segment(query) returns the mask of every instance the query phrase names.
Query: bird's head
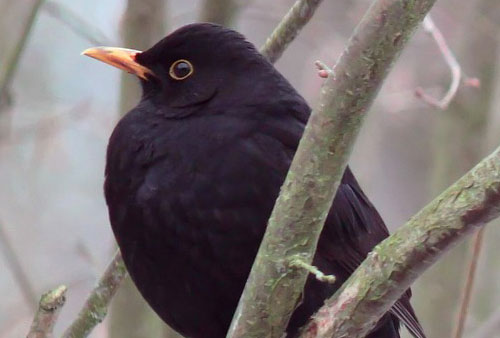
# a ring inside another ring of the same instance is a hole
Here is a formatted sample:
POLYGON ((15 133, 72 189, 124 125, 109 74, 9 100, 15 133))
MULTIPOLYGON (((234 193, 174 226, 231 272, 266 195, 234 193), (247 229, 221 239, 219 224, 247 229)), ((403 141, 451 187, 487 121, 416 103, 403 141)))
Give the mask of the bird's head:
POLYGON ((122 48, 104 47, 94 47, 86 50, 82 53, 136 75, 141 79, 144 93, 143 97, 169 107, 172 111, 189 107, 222 102, 227 106, 234 102, 240 103, 250 96, 254 100, 271 88, 280 88, 277 83, 286 82, 273 66, 262 57, 251 43, 247 42, 241 34, 214 24, 200 23, 185 26, 175 31, 144 52, 122 48))

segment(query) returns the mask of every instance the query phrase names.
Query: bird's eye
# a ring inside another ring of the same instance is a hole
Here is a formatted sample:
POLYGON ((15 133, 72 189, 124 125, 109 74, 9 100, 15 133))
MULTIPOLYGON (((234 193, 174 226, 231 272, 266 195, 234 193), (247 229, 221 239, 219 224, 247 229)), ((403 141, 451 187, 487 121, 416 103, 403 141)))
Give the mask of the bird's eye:
POLYGON ((169 73, 172 78, 176 80, 181 80, 185 79, 191 75, 193 73, 194 69, 191 63, 185 59, 181 59, 176 61, 172 64, 170 68, 169 73))

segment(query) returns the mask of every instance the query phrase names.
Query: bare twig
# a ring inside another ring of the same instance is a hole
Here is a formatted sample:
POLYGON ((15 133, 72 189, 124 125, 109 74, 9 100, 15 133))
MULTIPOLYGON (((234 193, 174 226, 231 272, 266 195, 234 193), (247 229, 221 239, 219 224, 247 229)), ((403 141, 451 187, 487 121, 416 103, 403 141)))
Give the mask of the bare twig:
POLYGON ((12 52, 8 57, 3 68, 2 66, 3 71, 0 75, 0 109, 3 105, 8 96, 8 90, 12 80, 18 67, 19 62, 38 14, 40 9, 44 2, 44 0, 35 0, 33 4, 22 32, 20 38, 17 43, 12 52))
POLYGON ((312 112, 268 223, 266 231, 229 330, 228 337, 281 337, 301 295, 308 272, 290 268, 286 264, 291 256, 300 255, 306 263, 311 263, 324 222, 343 174, 356 137, 369 107, 393 63, 420 22, 433 5, 434 0, 415 0, 410 7, 405 0, 380 0, 374 2, 356 29, 334 69, 336 77, 329 77, 324 81, 317 109, 312 112))
POLYGON ((113 258, 97 285, 92 291, 85 303, 78 316, 75 320, 65 331, 62 338, 80 338, 87 337, 96 325, 100 323, 106 315, 108 306, 113 296, 121 283, 127 274, 120 252, 118 251, 113 258))
POLYGON ((338 337, 356 338, 365 336, 417 278, 446 252, 478 227, 500 215, 500 147, 487 157, 418 213, 392 235, 374 248, 367 258, 333 297, 326 301, 324 306, 317 312, 304 330, 301 338, 338 337))
POLYGON ((2 249, 4 255, 7 263, 13 274, 18 286, 20 289, 25 299, 26 303, 29 307, 36 307, 37 301, 37 297, 33 287, 19 259, 17 254, 11 244, 7 234, 4 229, 3 223, 0 223, 0 249, 2 249))
POLYGON ((467 271, 467 277, 462 294, 460 306, 456 321, 455 326, 454 332, 452 336, 454 338, 462 338, 467 316, 467 314, 471 298, 472 291, 476 274, 477 266, 482 247, 484 235, 485 228, 482 228, 475 234, 473 242, 472 253, 467 271))
POLYGON ((79 15, 63 4, 52 1, 48 1, 43 8, 49 15, 60 21, 76 34, 80 36, 93 44, 100 45, 111 45, 108 38, 95 26, 83 19, 79 15))
POLYGON ((316 279, 322 282, 330 283, 331 284, 335 283, 336 278, 332 275, 326 275, 315 266, 307 263, 301 258, 299 257, 295 257, 290 261, 289 266, 304 269, 309 273, 313 275, 316 279))
POLYGON ((261 47, 260 52, 272 63, 279 59, 289 43, 293 41, 300 31, 309 21, 318 7, 322 0, 297 0, 268 38, 263 46, 261 47))
POLYGON ((41 297, 38 309, 28 334, 26 338, 51 338, 53 335, 53 329, 58 317, 61 309, 65 303, 65 295, 67 288, 63 285, 46 293, 41 297))
POLYGON ((415 94, 425 102, 433 106, 443 110, 447 109, 450 103, 456 95, 460 85, 461 80, 463 77, 463 82, 465 86, 479 87, 479 80, 476 78, 469 78, 463 75, 460 65, 455 56, 449 47, 444 37, 441 32, 437 27, 429 14, 424 18, 423 23, 424 30, 432 36, 436 43, 441 53, 451 72, 451 82, 447 92, 442 99, 437 99, 427 93, 420 87, 416 89, 415 94))

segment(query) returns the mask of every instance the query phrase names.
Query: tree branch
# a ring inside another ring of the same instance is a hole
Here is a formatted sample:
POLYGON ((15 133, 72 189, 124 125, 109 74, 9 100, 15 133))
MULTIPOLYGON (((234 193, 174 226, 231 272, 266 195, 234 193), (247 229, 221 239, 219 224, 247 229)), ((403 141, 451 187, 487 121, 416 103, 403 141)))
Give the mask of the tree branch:
POLYGON ((29 331, 27 338, 51 338, 54 326, 56 322, 61 309, 65 303, 65 295, 67 288, 63 285, 43 295, 42 296, 39 303, 39 307, 29 331))
POLYGON ((0 109, 4 105, 4 101, 6 101, 8 96, 8 90, 12 80, 18 67, 19 62, 38 14, 40 9, 44 2, 44 0, 35 0, 33 4, 22 32, 20 38, 16 44, 12 52, 8 57, 3 67, 4 71, 0 75, 0 109))
POLYGON ((53 1, 48 1, 43 8, 49 15, 58 20, 79 36, 96 45, 111 45, 109 38, 97 27, 88 22, 64 4, 53 1))
POLYGON ((260 50, 261 54, 268 59, 271 63, 275 63, 281 56, 283 52, 287 47, 296 37, 304 26, 309 22, 322 0, 297 0, 278 25, 267 39, 265 43, 260 50))
POLYGON ((97 285, 92 291, 74 322, 69 326, 63 334, 61 338, 80 338, 87 337, 96 325, 100 323, 106 316, 108 306, 117 289, 127 274, 120 252, 118 251, 114 256, 103 275, 100 279, 97 285))
POLYGON ((391 66, 420 22, 431 8, 435 0, 417 0, 410 2, 402 0, 380 0, 374 2, 356 29, 334 70, 335 76, 330 76, 324 81, 318 106, 312 113, 269 221, 267 229, 229 331, 228 337, 281 337, 301 295, 308 274, 304 270, 291 269, 286 263, 292 255, 301 255, 306 263, 310 263, 316 250, 317 241, 343 173, 354 142, 366 113, 391 66))
POLYGON ((486 158, 407 222, 391 236, 376 246, 366 259, 333 297, 326 301, 324 306, 315 314, 305 328, 301 338, 338 337, 360 338, 365 336, 417 278, 439 258, 473 230, 500 215, 500 147, 495 152, 486 158))
POLYGON ((15 279, 19 288, 25 299, 26 304, 31 307, 35 307, 37 303, 37 297, 31 282, 19 258, 10 241, 4 228, 4 224, 0 222, 0 248, 3 252, 7 264, 12 272, 15 279))

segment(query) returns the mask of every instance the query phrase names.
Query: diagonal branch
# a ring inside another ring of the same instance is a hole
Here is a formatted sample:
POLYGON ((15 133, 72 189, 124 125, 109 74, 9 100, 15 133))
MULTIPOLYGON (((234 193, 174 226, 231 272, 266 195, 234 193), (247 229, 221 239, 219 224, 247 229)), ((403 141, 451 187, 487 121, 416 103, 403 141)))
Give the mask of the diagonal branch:
POLYGON ((307 24, 322 1, 323 0, 297 0, 278 25, 267 39, 265 43, 260 50, 261 54, 265 56, 271 63, 275 63, 279 59, 286 48, 297 36, 302 28, 307 24))
POLYGON ((19 288, 25 299, 27 305, 31 307, 35 307, 37 303, 37 297, 32 284, 20 260, 19 256, 14 249, 4 228, 4 224, 0 222, 0 249, 3 253, 8 266, 12 272, 15 279, 19 288))
POLYGON ((281 337, 301 295, 308 274, 304 270, 291 268, 289 264, 290 257, 299 256, 307 263, 311 263, 321 231, 364 117, 389 70, 417 26, 433 5, 434 0, 417 0, 410 2, 403 0, 380 0, 374 2, 356 29, 334 69, 335 76, 328 76, 322 88, 318 109, 313 110, 269 221, 267 229, 229 331, 228 337, 281 337))
POLYGON ((43 8, 44 8, 45 12, 61 22, 77 35, 96 45, 111 45, 109 42, 110 40, 105 34, 100 31, 98 27, 85 20, 67 6, 61 3, 53 1, 48 1, 43 8))
POLYGON ((127 274, 120 252, 118 251, 114 256, 97 285, 92 291, 73 323, 63 333, 62 338, 78 338, 87 337, 95 326, 103 320, 107 313, 107 309, 111 300, 119 286, 127 274))
POLYGON ((379 244, 333 297, 326 301, 324 306, 316 313, 305 328, 301 338, 345 337, 360 338, 365 336, 417 278, 446 252, 478 227, 500 215, 500 147, 486 158, 407 222, 391 236, 379 244))

